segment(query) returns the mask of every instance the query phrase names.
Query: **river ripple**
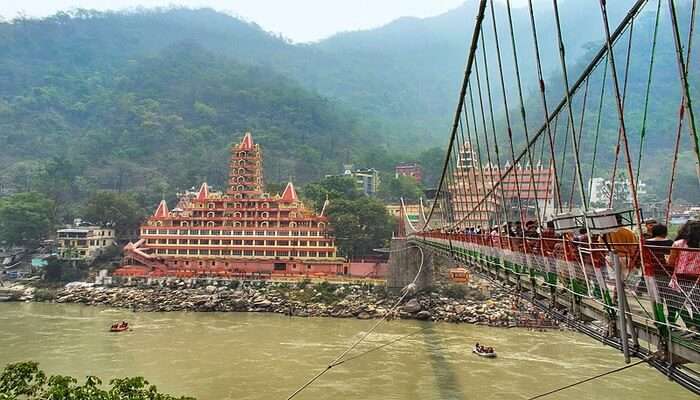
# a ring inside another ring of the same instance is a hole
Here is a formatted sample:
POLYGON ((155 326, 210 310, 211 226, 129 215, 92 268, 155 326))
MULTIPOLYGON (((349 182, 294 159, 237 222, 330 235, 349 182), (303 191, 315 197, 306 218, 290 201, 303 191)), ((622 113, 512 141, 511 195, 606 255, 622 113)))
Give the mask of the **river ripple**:
MULTIPOLYGON (((35 359, 47 373, 78 376, 95 375, 105 378, 142 375, 166 393, 195 396, 200 400, 238 399, 282 399, 318 371, 375 322, 354 319, 292 318, 271 314, 237 313, 133 313, 126 310, 65 304, 17 303, 0 303, 0 364, 35 359), (105 331, 112 321, 129 320, 134 331, 116 334, 105 331)), ((577 333, 563 332, 534 333, 523 330, 437 323, 414 336, 332 369, 297 399, 521 399, 621 365, 622 355, 577 333), (481 359, 471 354, 471 345, 477 341, 496 347, 500 355, 496 360, 481 359)), ((696 396, 673 384, 649 367, 638 366, 612 376, 574 388, 548 399, 690 399, 696 396)), ((384 324, 357 352, 406 334, 426 325, 417 321, 392 321, 384 324)))

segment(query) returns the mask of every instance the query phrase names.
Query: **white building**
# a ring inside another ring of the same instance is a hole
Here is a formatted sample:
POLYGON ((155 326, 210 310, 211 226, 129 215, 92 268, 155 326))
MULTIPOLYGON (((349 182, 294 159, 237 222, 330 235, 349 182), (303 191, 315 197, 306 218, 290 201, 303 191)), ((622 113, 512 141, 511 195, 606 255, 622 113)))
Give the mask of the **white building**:
POLYGON ((96 258, 103 254, 110 247, 116 245, 115 238, 115 232, 113 228, 96 226, 82 226, 80 220, 76 220, 73 226, 66 228, 57 230, 58 258, 63 260, 92 262, 96 258))

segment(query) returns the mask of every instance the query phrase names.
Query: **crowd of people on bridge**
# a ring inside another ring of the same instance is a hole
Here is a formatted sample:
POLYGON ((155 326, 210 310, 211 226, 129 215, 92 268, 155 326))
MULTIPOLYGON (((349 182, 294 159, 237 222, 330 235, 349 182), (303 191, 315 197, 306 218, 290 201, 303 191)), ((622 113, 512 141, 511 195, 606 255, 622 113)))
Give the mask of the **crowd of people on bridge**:
MULTIPOLYGON (((653 219, 645 220, 641 240, 644 258, 640 257, 640 238, 635 231, 625 226, 620 226, 613 231, 603 234, 589 234, 585 227, 573 232, 557 233, 554 224, 551 220, 542 229, 535 220, 527 220, 524 225, 521 221, 507 222, 500 226, 486 227, 479 225, 473 227, 444 229, 433 232, 454 236, 457 240, 466 236, 471 242, 476 236, 480 244, 534 254, 577 260, 579 256, 578 251, 579 247, 614 250, 620 258, 621 265, 628 273, 645 263, 676 275, 691 276, 700 276, 700 220, 690 220, 679 229, 674 239, 668 238, 668 227, 653 219)), ((596 261, 594 256, 592 262, 596 261)))
POLYGON ((535 220, 507 222, 499 226, 477 226, 458 229, 433 230, 427 235, 438 235, 443 238, 461 241, 554 259, 559 259, 590 267, 597 267, 606 272, 605 277, 610 276, 611 266, 610 250, 619 257, 619 264, 626 281, 633 274, 640 277, 635 291, 639 293, 647 289, 642 275, 655 277, 661 295, 669 310, 669 321, 676 320, 671 315, 683 320, 689 326, 700 327, 700 220, 690 220, 679 229, 673 239, 669 238, 669 228, 653 219, 644 221, 641 233, 624 225, 617 216, 619 225, 615 230, 602 234, 591 234, 584 228, 576 231, 560 233, 556 231, 554 223, 550 220, 542 228, 535 220))

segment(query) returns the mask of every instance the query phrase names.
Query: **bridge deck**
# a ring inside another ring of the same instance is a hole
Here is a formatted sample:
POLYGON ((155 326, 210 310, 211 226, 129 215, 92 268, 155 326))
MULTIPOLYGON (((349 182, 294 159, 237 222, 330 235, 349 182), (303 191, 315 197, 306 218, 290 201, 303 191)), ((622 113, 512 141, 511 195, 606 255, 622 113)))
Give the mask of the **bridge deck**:
MULTIPOLYGON (((503 282, 516 286, 551 304, 555 304, 593 326, 592 322, 606 323, 611 319, 606 306, 600 299, 584 296, 578 296, 561 284, 552 290, 552 286, 546 283, 544 277, 537 275, 530 275, 524 268, 519 272, 504 268, 501 261, 492 261, 488 257, 475 255, 466 243, 434 238, 414 238, 414 242, 462 262, 466 265, 478 268, 503 282)), ((700 340, 684 339, 679 333, 671 332, 671 340, 667 341, 661 332, 651 313, 652 307, 651 302, 647 296, 636 295, 636 300, 630 299, 628 294, 628 300, 630 308, 629 316, 633 322, 635 333, 644 347, 649 347, 653 352, 659 350, 671 352, 670 358, 673 363, 700 363, 700 340)), ((600 331, 605 336, 608 332, 600 331)))

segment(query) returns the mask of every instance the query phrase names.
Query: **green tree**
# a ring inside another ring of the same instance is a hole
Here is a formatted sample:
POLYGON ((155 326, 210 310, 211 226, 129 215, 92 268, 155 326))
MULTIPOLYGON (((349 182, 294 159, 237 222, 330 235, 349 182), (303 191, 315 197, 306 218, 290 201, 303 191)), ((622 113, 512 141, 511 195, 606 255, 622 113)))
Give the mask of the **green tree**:
POLYGON ((383 204, 378 200, 363 196, 353 199, 335 199, 330 202, 327 212, 341 254, 352 259, 372 255, 374 248, 384 247, 390 238, 396 223, 395 219, 389 214, 383 204))
POLYGON ((86 203, 83 212, 83 217, 90 222, 104 225, 113 224, 118 234, 137 229, 145 214, 132 194, 126 193, 119 193, 111 191, 99 191, 92 194, 86 203))
POLYGON ((34 192, 28 192, 24 193, 18 193, 0 200, 0 239, 5 241, 12 245, 29 243, 38 241, 46 237, 52 226, 52 216, 54 212, 54 202, 48 199, 42 194, 34 192))
POLYGON ((302 195, 304 198, 312 202, 316 210, 320 211, 326 199, 333 201, 338 199, 349 200, 355 200, 364 196, 358 187, 355 181, 352 177, 344 176, 330 176, 318 182, 308 184, 303 188, 302 195))
POLYGON ((104 385, 100 378, 92 376, 86 377, 85 383, 81 385, 76 378, 58 375, 47 377, 36 362, 22 362, 7 365, 0 375, 0 400, 37 400, 52 399, 107 400, 195 400, 189 397, 175 397, 158 392, 157 388, 141 377, 112 379, 108 385, 104 385))
POLYGON ((418 184, 414 178, 406 176, 393 177, 389 176, 382 179, 378 195, 383 201, 395 203, 399 202, 402 197, 407 202, 416 203, 423 193, 422 187, 418 184))

